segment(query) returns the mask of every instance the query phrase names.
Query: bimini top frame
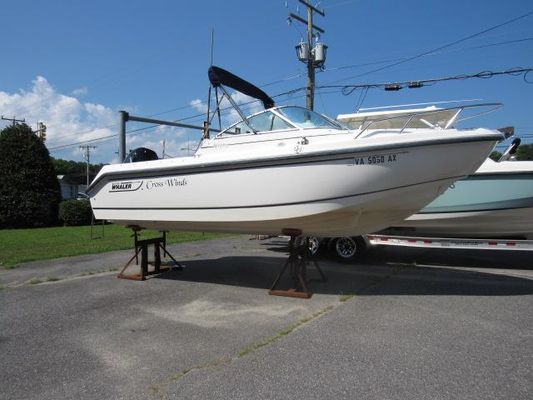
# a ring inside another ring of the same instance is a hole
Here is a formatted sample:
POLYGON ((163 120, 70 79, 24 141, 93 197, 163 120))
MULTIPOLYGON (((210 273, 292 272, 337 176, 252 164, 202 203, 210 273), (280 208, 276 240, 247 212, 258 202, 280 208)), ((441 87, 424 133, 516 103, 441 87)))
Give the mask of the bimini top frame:
POLYGON ((261 101, 266 109, 273 108, 275 104, 272 98, 259 88, 237 76, 221 68, 215 66, 211 66, 208 71, 208 75, 210 83, 207 116, 207 120, 204 126, 204 139, 209 139, 209 128, 213 117, 217 113, 219 121, 219 125, 221 125, 220 116, 220 104, 225 96, 242 119, 254 133, 256 132, 240 108, 233 99, 224 86, 230 87, 244 94, 257 99, 261 101), (215 88, 216 98, 216 109, 210 116, 210 108, 211 88, 215 88), (224 95, 219 98, 218 93, 219 87, 224 95))

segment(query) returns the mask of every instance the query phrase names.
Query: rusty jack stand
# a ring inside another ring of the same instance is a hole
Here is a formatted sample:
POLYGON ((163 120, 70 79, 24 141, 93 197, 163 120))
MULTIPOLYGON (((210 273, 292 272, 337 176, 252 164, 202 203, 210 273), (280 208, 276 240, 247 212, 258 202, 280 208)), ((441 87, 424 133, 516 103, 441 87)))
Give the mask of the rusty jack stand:
POLYGON ((148 275, 157 274, 171 270, 172 266, 161 267, 161 249, 163 254, 171 258, 177 269, 182 270, 184 266, 175 260, 173 256, 166 250, 166 232, 164 232, 162 237, 140 240, 138 238, 138 233, 139 229, 133 228, 134 234, 135 253, 116 277, 120 279, 140 280, 145 280, 148 275), (134 259, 136 260, 136 264, 138 264, 138 256, 141 252, 141 269, 140 273, 134 274, 125 274, 126 270, 134 259), (153 261, 154 270, 150 271, 148 269, 149 262, 148 259, 148 245, 154 245, 154 263, 153 261))
MULTIPOLYGON (((308 239, 306 238, 300 243, 296 245, 296 241, 301 235, 301 230, 293 229, 283 229, 282 234, 290 236, 289 247, 289 256, 285 264, 275 280, 269 292, 270 295, 303 298, 311 298, 312 294, 307 285, 307 265, 309 262, 309 252, 308 239), (285 290, 276 289, 276 287, 288 267, 289 274, 293 284, 292 288, 285 290)), ((315 260, 311 260, 321 276, 323 282, 327 281, 326 277, 318 264, 315 260)))

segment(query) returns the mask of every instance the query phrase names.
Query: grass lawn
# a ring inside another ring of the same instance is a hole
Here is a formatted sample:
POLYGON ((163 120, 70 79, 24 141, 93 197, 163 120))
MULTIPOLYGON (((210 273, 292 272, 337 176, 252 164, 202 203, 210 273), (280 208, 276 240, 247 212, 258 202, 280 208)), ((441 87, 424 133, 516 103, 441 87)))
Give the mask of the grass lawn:
MULTIPOLYGON (((93 236, 98 238, 91 239, 91 226, 42 228, 28 229, 14 229, 0 230, 0 267, 7 268, 14 268, 18 263, 86 254, 100 253, 109 251, 133 248, 132 230, 116 225, 105 225, 103 238, 101 225, 93 228, 93 236)), ((167 236, 167 244, 209 239, 227 236, 222 234, 217 234, 189 232, 169 232, 167 236)), ((146 230, 141 232, 140 239, 145 239, 160 236, 159 232, 146 230)))

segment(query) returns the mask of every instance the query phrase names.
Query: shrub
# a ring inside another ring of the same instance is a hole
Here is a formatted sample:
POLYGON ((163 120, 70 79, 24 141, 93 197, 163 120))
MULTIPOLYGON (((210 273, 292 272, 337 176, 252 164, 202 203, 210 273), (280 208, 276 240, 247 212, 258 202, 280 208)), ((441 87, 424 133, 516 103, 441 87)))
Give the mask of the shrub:
POLYGON ((72 226, 87 225, 91 223, 92 211, 89 200, 68 200, 66 201, 62 201, 59 206, 59 217, 62 222, 67 226, 72 226))

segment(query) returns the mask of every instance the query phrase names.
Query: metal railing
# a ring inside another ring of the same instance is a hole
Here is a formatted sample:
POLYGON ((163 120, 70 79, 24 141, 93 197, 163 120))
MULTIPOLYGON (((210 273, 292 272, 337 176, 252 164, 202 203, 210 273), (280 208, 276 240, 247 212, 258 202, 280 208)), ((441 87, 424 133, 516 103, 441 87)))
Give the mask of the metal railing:
POLYGON ((456 110, 451 117, 447 118, 441 126, 437 120, 437 123, 433 124, 424 118, 420 118, 415 122, 421 122, 429 128, 436 129, 449 129, 455 124, 493 112, 504 105, 501 103, 482 103, 478 104, 464 105, 461 106, 445 108, 441 108, 436 110, 425 110, 402 113, 402 114, 389 117, 385 117, 369 121, 367 125, 362 127, 360 132, 353 138, 356 139, 362 135, 366 131, 372 129, 371 127, 383 122, 386 121, 408 118, 401 128, 375 128, 379 130, 395 130, 399 129, 398 133, 402 133, 415 121, 415 117, 426 116, 438 114, 445 114, 451 111, 456 110), (458 117, 465 109, 486 108, 484 111, 461 118, 458 117))

